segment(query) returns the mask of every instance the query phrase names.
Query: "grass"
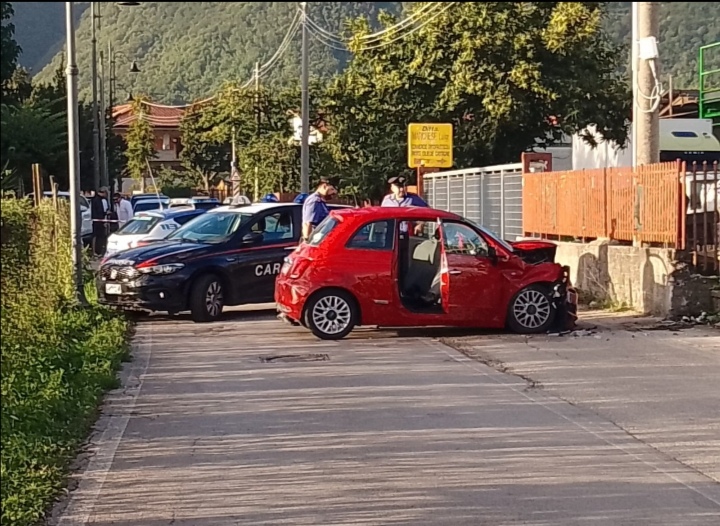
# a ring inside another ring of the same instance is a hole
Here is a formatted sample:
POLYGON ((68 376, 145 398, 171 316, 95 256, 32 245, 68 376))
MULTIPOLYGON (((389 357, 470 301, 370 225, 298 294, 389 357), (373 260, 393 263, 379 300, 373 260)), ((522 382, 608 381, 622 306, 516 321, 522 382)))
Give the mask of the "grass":
POLYGON ((80 308, 71 301, 70 262, 65 209, 53 210, 48 203, 37 210, 15 200, 2 199, 2 261, 1 324, 1 421, 0 484, 2 495, 2 524, 9 526, 29 526, 38 524, 65 484, 69 464, 87 435, 97 413, 97 408, 103 392, 117 385, 116 373, 128 350, 129 325, 123 317, 93 303, 89 308, 80 308))

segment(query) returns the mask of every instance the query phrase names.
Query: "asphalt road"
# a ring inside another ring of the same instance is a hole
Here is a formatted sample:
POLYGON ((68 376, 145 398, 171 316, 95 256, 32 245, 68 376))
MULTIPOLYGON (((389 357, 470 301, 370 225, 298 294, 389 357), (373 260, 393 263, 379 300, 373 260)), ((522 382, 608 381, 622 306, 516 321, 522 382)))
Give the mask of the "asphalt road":
MULTIPOLYGON (((435 334, 358 331, 341 343, 319 342, 303 329, 290 327, 265 315, 234 313, 223 322, 200 326, 184 319, 154 318, 138 326, 134 359, 123 371, 124 388, 111 393, 87 452, 81 459, 76 488, 55 512, 51 524, 74 525, 190 526, 251 525, 584 525, 716 525, 720 511, 720 485, 705 474, 631 434, 600 413, 546 391, 513 374, 505 374, 438 342, 435 334)), ((523 338, 486 335, 482 340, 506 353, 528 350, 523 338)))

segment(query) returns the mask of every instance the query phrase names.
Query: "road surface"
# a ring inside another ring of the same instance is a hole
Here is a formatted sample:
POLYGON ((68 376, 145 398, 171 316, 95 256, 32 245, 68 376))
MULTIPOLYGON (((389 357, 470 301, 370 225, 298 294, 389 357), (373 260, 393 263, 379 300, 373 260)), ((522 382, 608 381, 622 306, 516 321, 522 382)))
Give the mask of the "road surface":
MULTIPOLYGON (((56 510, 50 524, 110 526, 333 525, 634 525, 715 525, 720 511, 720 485, 704 474, 630 434, 596 412, 568 402, 512 374, 505 374, 447 347, 434 338, 383 331, 358 331, 341 343, 319 342, 303 329, 284 325, 269 315, 233 312, 223 322, 200 325, 184 319, 152 318, 138 326, 134 359, 123 371, 124 388, 112 393, 77 474, 77 486, 56 510)), ((525 341, 489 335, 481 337, 510 353, 525 341)))

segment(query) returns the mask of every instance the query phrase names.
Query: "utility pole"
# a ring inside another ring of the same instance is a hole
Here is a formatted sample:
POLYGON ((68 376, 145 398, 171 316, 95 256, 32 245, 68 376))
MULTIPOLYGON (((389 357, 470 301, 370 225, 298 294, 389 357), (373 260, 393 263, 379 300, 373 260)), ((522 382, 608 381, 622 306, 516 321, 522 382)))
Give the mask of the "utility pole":
POLYGON ((309 49, 307 22, 306 14, 307 2, 301 2, 302 16, 302 62, 301 83, 302 83, 301 122, 301 193, 308 194, 310 189, 309 178, 309 134, 310 130, 309 119, 309 61, 308 57, 309 49))
MULTIPOLYGON (((108 117, 112 123, 114 100, 115 66, 115 62, 111 43, 108 43, 108 117)), ((109 146, 108 139, 106 136, 105 147, 105 171, 109 180, 110 175, 109 168, 109 146)), ((122 191, 122 182, 118 180, 119 184, 119 191, 122 191)))
POLYGON ((87 301, 84 294, 83 279, 81 225, 79 164, 80 166, 78 104, 78 90, 77 83, 78 71, 76 59, 73 2, 65 2, 66 10, 66 37, 67 67, 66 71, 67 91, 68 137, 68 152, 69 186, 71 212, 70 223, 72 240, 71 244, 72 248, 73 279, 76 299, 82 305, 86 305, 87 301))
MULTIPOLYGON (((261 121, 260 108, 260 65, 256 60, 254 73, 255 85, 254 101, 256 122, 256 140, 260 134, 260 125, 261 121)), ((259 186, 258 173, 259 171, 258 167, 257 158, 254 170, 254 200, 259 200, 258 191, 259 186)))
POLYGON ((637 132, 636 161, 637 165, 659 163, 659 99, 662 95, 659 89, 660 66, 656 43, 659 35, 659 2, 638 2, 637 9, 638 47, 638 58, 636 95, 637 115, 637 132))
MULTIPOLYGON (((107 144, 106 127, 107 122, 106 120, 107 114, 106 110, 105 83, 105 61, 103 51, 100 51, 99 76, 99 85, 100 107, 99 113, 100 119, 100 132, 101 186, 110 186, 108 154, 107 144)), ((110 208, 113 209, 113 200, 110 198, 110 208)), ((110 190, 114 193, 114 185, 110 190)))
POLYGON ((637 166, 637 137, 638 119, 639 113, 637 108, 639 103, 637 92, 638 70, 638 24, 638 2, 631 2, 631 56, 632 86, 632 114, 631 143, 632 167, 637 166))
POLYGON ((97 50, 96 27, 96 21, 98 17, 96 11, 97 7, 95 2, 91 2, 91 55, 91 70, 93 126, 93 178, 95 192, 101 187, 100 164, 100 146, 99 123, 98 96, 97 67, 97 50))

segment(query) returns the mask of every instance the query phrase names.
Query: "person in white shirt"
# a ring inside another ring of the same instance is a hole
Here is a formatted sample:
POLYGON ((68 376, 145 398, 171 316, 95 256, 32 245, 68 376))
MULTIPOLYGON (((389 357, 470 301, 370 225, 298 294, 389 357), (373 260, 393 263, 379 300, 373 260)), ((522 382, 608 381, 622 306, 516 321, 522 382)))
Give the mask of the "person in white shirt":
POLYGON ((133 210, 132 206, 129 201, 124 199, 120 193, 115 193, 113 197, 114 197, 115 211, 116 212, 119 226, 120 227, 124 226, 133 216, 133 210))

